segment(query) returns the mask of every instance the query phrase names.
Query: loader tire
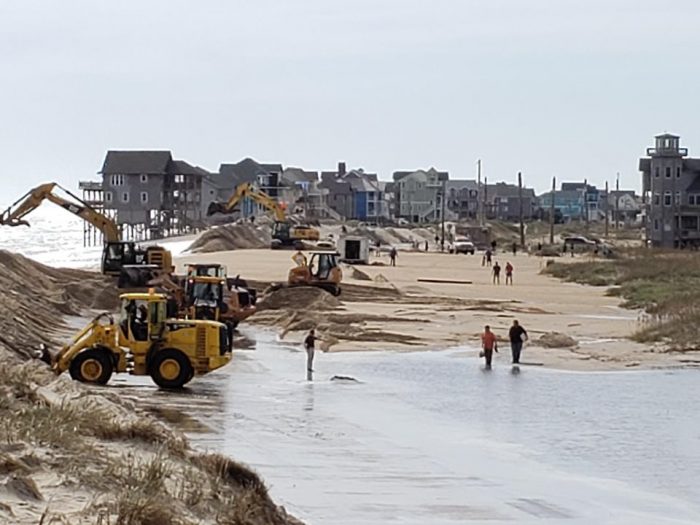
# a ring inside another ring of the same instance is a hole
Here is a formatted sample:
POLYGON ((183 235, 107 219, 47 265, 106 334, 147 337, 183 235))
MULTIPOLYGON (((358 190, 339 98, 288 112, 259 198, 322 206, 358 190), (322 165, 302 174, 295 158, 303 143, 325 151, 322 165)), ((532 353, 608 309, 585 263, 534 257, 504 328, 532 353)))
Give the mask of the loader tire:
POLYGON ((152 356, 149 367, 149 373, 153 381, 162 388, 169 389, 180 389, 194 377, 194 370, 188 358, 181 351, 174 349, 165 349, 159 351, 152 356))
POLYGON ((114 367, 111 357, 106 350, 97 348, 91 348, 81 352, 71 361, 69 371, 72 379, 82 382, 103 385, 107 383, 111 377, 114 367))

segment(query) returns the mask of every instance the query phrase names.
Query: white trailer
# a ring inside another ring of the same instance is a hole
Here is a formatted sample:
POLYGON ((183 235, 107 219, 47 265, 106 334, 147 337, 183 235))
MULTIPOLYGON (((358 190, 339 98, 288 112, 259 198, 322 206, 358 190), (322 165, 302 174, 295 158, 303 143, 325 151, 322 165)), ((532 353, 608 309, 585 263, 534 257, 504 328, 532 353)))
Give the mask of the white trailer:
POLYGON ((348 236, 341 236, 339 239, 337 248, 340 255, 340 261, 352 264, 369 264, 369 238, 358 236, 346 235, 348 236))

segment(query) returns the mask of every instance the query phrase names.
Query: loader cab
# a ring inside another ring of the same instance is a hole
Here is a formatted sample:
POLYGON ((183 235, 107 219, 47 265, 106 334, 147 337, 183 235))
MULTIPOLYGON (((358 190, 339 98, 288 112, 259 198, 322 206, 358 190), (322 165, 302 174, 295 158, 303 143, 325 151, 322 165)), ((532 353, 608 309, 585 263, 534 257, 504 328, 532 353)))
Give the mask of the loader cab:
POLYGON ((189 316, 194 319, 203 320, 219 320, 221 313, 227 310, 224 300, 224 292, 227 280, 217 277, 198 276, 188 278, 185 296, 185 303, 187 306, 189 316))
POLYGON ((187 277, 194 277, 198 276, 207 277, 211 277, 226 278, 227 274, 227 270, 226 266, 218 264, 187 264, 187 277))
POLYGON ((309 262, 309 268, 313 279, 325 281, 331 279, 334 269, 338 269, 338 252, 312 252, 309 262))
POLYGON ((120 316, 119 320, 120 338, 126 341, 140 343, 149 343, 162 338, 165 325, 167 310, 167 304, 166 297, 161 294, 149 293, 147 294, 122 294, 121 301, 120 316))

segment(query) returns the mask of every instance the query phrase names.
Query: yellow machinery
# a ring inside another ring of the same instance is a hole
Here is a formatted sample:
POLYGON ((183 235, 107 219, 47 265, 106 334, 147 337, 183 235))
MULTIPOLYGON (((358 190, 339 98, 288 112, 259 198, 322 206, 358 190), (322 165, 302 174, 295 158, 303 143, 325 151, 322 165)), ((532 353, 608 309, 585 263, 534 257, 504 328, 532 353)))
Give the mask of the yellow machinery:
POLYGON ((36 187, 28 192, 0 215, 0 225, 15 226, 23 225, 30 226, 25 217, 47 200, 57 205, 90 223, 102 233, 104 241, 104 246, 101 269, 103 274, 119 276, 123 272, 125 267, 147 264, 155 266, 161 271, 170 272, 172 265, 172 254, 163 247, 151 246, 144 248, 138 247, 134 242, 122 241, 117 224, 110 218, 93 208, 69 191, 55 183, 47 183, 36 187), (58 187, 64 190, 73 200, 67 199, 58 195, 53 191, 58 187))
POLYGON ((323 289, 336 296, 340 295, 341 291, 340 285, 342 281, 342 271, 338 264, 338 253, 333 251, 315 251, 310 253, 310 258, 307 263, 299 264, 294 268, 289 271, 287 287, 302 286, 315 286, 323 289))
POLYGON ((308 225, 294 225, 287 218, 284 206, 261 190, 257 190, 251 183, 243 183, 238 186, 227 202, 211 202, 206 215, 223 214, 229 214, 235 212, 235 207, 242 199, 247 198, 269 210, 274 216, 275 220, 272 230, 272 239, 271 248, 291 247, 302 250, 304 241, 317 241, 321 238, 318 230, 308 225))
POLYGON ((73 379, 87 383, 106 384, 114 372, 126 372, 136 375, 149 375, 156 384, 164 388, 181 388, 196 375, 202 375, 228 364, 231 358, 227 327, 216 321, 168 319, 165 295, 150 292, 122 294, 120 319, 116 324, 109 313, 99 315, 82 330, 56 354, 50 357, 52 369, 59 374, 68 370, 73 379))
POLYGON ((192 264, 187 264, 187 275, 185 280, 183 301, 189 318, 214 320, 227 324, 230 336, 238 324, 255 313, 256 291, 248 288, 246 283, 238 277, 231 279, 227 277, 226 267, 218 264, 192 264))

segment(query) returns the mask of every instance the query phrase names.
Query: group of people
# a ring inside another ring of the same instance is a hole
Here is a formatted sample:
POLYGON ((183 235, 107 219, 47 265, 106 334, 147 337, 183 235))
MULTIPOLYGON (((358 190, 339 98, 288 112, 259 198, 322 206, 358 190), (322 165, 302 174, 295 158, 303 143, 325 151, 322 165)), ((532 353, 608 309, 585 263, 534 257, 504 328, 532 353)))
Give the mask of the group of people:
MULTIPOLYGON (((512 358, 512 364, 519 364, 522 350, 524 342, 528 339, 527 331, 521 326, 517 320, 514 320, 508 335, 510 343, 512 358)), ((498 342, 495 333, 491 331, 490 326, 486 325, 481 336, 481 348, 480 357, 484 357, 486 368, 491 369, 493 353, 498 351, 498 342)))

